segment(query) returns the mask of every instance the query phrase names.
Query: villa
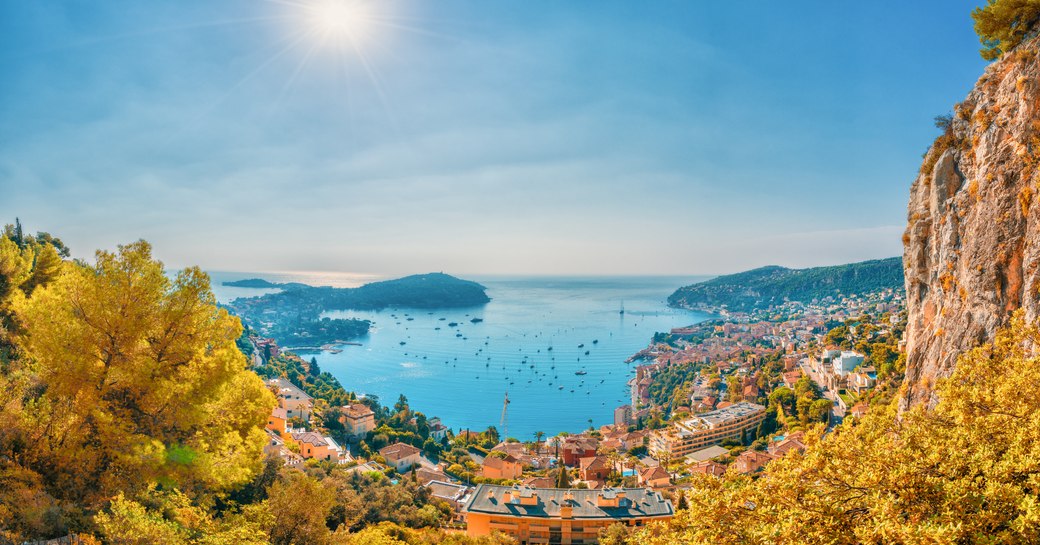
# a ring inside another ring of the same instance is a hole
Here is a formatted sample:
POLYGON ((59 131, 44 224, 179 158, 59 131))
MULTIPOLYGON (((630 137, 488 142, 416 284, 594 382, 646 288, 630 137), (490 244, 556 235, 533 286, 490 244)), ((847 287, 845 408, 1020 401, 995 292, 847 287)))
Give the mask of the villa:
POLYGON ((350 456, 330 437, 324 436, 315 432, 297 432, 291 434, 293 440, 299 444, 300 448, 300 453, 305 459, 309 459, 313 458, 321 460, 335 461, 339 463, 344 463, 350 460, 350 456))
POLYGON ((501 479, 515 479, 521 476, 523 470, 522 465, 519 460, 507 454, 502 457, 491 455, 484 458, 481 475, 486 478, 501 479))
POLYGON ((400 474, 409 468, 420 463, 421 459, 420 455, 421 451, 416 447, 403 443, 399 442, 379 450, 380 455, 385 459, 387 464, 394 467, 400 474))
POLYGON ((357 437, 362 437, 371 431, 375 429, 375 421, 374 412, 366 405, 359 403, 344 406, 340 408, 341 415, 339 420, 344 426, 348 434, 357 437))

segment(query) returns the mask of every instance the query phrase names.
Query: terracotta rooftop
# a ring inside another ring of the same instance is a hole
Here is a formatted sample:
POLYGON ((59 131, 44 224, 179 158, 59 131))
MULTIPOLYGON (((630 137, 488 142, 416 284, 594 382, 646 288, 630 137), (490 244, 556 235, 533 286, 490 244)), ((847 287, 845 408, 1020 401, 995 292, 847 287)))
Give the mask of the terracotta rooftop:
POLYGON ((399 442, 379 450, 380 455, 389 460, 400 460, 419 453, 421 452, 419 448, 403 443, 399 442))
POLYGON ((561 508, 569 506, 572 510, 570 519, 622 519, 652 517, 667 517, 673 515, 673 505, 659 493, 646 488, 624 489, 603 489, 597 490, 513 487, 481 484, 463 507, 463 512, 492 514, 539 518, 561 518, 561 508), (602 504, 616 501, 619 505, 615 507, 602 504))

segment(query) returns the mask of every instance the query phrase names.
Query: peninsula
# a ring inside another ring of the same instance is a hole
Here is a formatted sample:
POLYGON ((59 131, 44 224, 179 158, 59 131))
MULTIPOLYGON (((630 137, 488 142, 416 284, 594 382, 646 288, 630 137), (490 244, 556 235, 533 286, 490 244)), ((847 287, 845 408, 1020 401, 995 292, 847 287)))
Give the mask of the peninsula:
POLYGON ((222 282, 223 286, 233 287, 262 289, 273 288, 278 288, 282 287, 282 284, 272 282, 259 278, 250 278, 248 279, 244 279, 232 281, 226 281, 222 282))
POLYGON ((717 277, 707 281, 682 287, 669 296, 668 303, 672 307, 718 312, 723 311, 748 313, 772 308, 790 301, 807 304, 829 298, 861 296, 888 290, 900 291, 904 289, 902 258, 894 257, 849 264, 801 269, 793 269, 777 266, 767 266, 739 273, 717 277))
POLYGON ((443 309, 476 307, 490 302, 485 287, 475 282, 464 280, 442 273, 430 273, 371 283, 355 288, 314 287, 296 283, 270 285, 282 287, 283 291, 247 298, 238 298, 228 304, 228 308, 242 319, 247 325, 287 346, 304 344, 310 346, 332 344, 356 338, 366 334, 371 324, 367 320, 349 319, 332 319, 320 316, 326 311, 343 310, 378 310, 386 308, 399 308, 443 309))

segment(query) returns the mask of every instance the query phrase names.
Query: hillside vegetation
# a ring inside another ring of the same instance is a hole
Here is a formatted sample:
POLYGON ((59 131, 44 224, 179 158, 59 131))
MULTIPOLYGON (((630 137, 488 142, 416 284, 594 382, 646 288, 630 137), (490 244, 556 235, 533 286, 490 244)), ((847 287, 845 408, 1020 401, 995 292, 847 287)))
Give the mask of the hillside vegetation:
POLYGON ((715 310, 724 308, 732 312, 747 312, 769 308, 789 300, 806 303, 830 296, 867 294, 887 289, 902 290, 904 281, 902 258, 895 257, 843 265, 800 269, 791 269, 778 266, 769 266, 729 275, 721 276, 714 279, 680 288, 668 298, 669 305, 676 307, 715 310))

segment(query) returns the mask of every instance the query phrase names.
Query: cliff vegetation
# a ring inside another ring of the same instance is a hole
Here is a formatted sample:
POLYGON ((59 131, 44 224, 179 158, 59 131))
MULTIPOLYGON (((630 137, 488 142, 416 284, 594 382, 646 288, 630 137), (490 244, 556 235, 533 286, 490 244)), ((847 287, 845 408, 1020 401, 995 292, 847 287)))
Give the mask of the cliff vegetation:
POLYGON ((828 297, 863 295, 888 289, 897 290, 902 289, 904 281, 901 261, 898 257, 843 265, 802 269, 791 269, 778 266, 769 266, 729 275, 722 276, 703 282, 680 288, 668 298, 669 305, 678 307, 711 310, 725 309, 731 312, 748 312, 765 309, 790 301, 808 303, 828 297))

